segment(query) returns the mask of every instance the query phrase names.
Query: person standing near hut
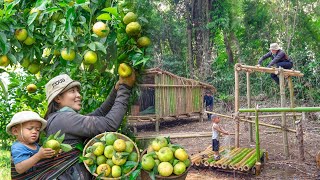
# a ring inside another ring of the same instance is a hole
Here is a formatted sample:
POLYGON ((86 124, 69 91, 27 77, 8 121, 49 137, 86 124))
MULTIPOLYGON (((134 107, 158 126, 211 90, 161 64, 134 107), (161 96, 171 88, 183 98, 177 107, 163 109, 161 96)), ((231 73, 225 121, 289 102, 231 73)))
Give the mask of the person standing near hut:
MULTIPOLYGON (((210 111, 212 112, 213 110, 214 98, 210 91, 207 91, 204 97, 204 103, 206 111, 210 111)), ((211 114, 209 113, 207 113, 208 119, 210 122, 211 118, 211 114)))
MULTIPOLYGON (((271 44, 270 45, 269 52, 260 58, 258 62, 258 66, 261 66, 262 62, 266 59, 270 57, 272 60, 268 65, 267 67, 269 68, 274 65, 278 68, 280 66, 285 69, 290 69, 293 67, 293 63, 291 59, 289 57, 284 51, 280 49, 280 47, 277 43, 273 43, 271 44)), ((279 84, 279 79, 277 75, 275 74, 271 74, 271 78, 278 84, 279 84)))

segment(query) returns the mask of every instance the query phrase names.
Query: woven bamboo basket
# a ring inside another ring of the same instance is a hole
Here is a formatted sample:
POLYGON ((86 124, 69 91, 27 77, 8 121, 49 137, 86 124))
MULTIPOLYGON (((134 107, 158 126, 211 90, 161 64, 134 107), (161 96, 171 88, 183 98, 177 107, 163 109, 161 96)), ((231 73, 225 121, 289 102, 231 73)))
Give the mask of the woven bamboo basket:
MULTIPOLYGON (((102 137, 107 133, 112 133, 116 135, 118 139, 122 139, 126 141, 131 141, 133 143, 134 147, 134 151, 137 153, 138 157, 138 161, 137 165, 133 168, 132 167, 131 171, 124 175, 124 177, 129 177, 131 173, 136 170, 137 167, 139 163, 140 159, 140 154, 139 149, 135 143, 128 137, 120 133, 114 132, 106 132, 97 135, 88 142, 85 146, 83 152, 83 156, 85 156, 87 148, 92 145, 96 142, 97 142, 96 139, 100 139, 102 137)), ((110 177, 102 177, 99 179, 114 180, 120 180, 123 176, 116 178, 110 177)), ((88 171, 90 172, 89 166, 88 165, 84 163, 85 166, 88 171)), ((95 173, 93 175, 96 177, 99 175, 95 173)))
MULTIPOLYGON (((167 177, 162 176, 158 175, 155 175, 155 179, 158 180, 185 180, 187 176, 189 169, 190 171, 191 165, 191 164, 187 167, 187 168, 185 172, 182 174, 178 176, 174 175, 171 175, 167 177)), ((145 169, 141 169, 141 179, 144 180, 151 180, 150 175, 149 177, 149 172, 144 170, 145 169)), ((145 154, 147 150, 144 150, 141 155, 141 157, 145 154)), ((191 162, 190 155, 189 158, 190 162, 191 162)))

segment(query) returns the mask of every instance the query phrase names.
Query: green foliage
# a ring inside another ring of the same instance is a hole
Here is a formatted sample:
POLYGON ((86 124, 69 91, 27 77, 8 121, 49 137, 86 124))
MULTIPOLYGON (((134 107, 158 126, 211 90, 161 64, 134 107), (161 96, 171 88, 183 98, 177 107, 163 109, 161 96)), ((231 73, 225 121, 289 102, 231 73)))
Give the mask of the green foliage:
POLYGON ((117 71, 119 64, 124 62, 131 65, 135 70, 139 80, 139 76, 150 59, 150 50, 146 47, 142 48, 138 47, 136 41, 139 36, 148 36, 148 19, 141 14, 138 14, 138 21, 142 27, 142 32, 137 36, 128 36, 125 30, 126 26, 121 20, 127 12, 134 9, 132 3, 128 3, 124 1, 98 0, 89 1, 85 0, 73 1, 68 0, 64 1, 54 1, 40 0, 35 1, 17 0, 10 3, 6 2, 0 5, 0 55, 5 54, 10 58, 10 66, 0 70, 0 74, 5 71, 9 74, 8 96, 1 91, 0 108, 1 112, 9 112, 0 114, 1 122, 1 128, 0 135, 1 139, 8 139, 8 143, 14 139, 5 133, 5 127, 9 122, 14 113, 24 110, 31 110, 37 112, 42 116, 46 113, 47 105, 45 94, 45 84, 53 77, 64 73, 68 74, 73 79, 81 82, 81 92, 83 103, 82 109, 80 113, 85 114, 91 112, 99 106, 106 98, 118 80, 117 71), (93 26, 97 21, 102 21, 110 28, 110 32, 107 37, 101 38, 93 33, 93 26), (31 45, 27 45, 24 41, 20 41, 14 36, 17 29, 26 29, 29 36, 35 39, 35 43, 31 45), (94 64, 89 65, 82 63, 84 54, 89 50, 95 51, 98 56, 98 61, 94 64), (30 75, 28 64, 23 69, 20 65, 26 59, 40 67, 40 72, 35 75, 30 75), (66 61, 57 53, 66 48, 68 52, 75 49, 76 55, 74 61, 66 61), (25 87, 31 83, 37 85, 38 89, 35 93, 28 93, 25 87))
POLYGON ((5 180, 9 180, 11 176, 11 168, 10 170, 11 164, 10 151, 2 150, 4 149, 0 148, 0 179, 5 180))

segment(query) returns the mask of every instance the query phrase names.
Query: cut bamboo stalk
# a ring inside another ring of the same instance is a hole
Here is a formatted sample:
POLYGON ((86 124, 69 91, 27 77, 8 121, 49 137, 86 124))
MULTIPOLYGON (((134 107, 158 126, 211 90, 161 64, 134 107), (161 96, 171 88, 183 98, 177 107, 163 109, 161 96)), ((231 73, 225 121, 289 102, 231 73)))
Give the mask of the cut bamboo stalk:
POLYGON ((258 110, 258 106, 257 104, 256 109, 255 116, 256 114, 255 123, 256 139, 256 157, 257 155, 256 160, 256 162, 260 162, 260 155, 259 157, 260 153, 260 146, 259 131, 259 122, 258 113, 257 108, 258 110))
POLYGON ((255 149, 251 149, 253 150, 245 156, 240 162, 236 163, 233 167, 233 169, 238 170, 239 170, 239 167, 242 167, 247 160, 254 154, 255 154, 256 150, 255 149))
POLYGON ((197 167, 201 165, 201 164, 202 163, 198 162, 193 163, 196 165, 194 166, 198 166, 197 167))
POLYGON ((206 168, 207 167, 211 164, 207 161, 204 161, 203 164, 206 168))
MULTIPOLYGON (((249 171, 253 166, 256 162, 256 161, 255 157, 253 155, 254 158, 253 158, 243 166, 243 171, 249 171)), ((263 153, 263 151, 261 151, 260 154, 260 159, 262 157, 263 153)))
MULTIPOLYGON (((247 104, 248 108, 251 108, 251 94, 250 79, 250 71, 248 71, 246 72, 247 84, 247 104)), ((253 138, 253 125, 252 123, 248 123, 249 127, 249 142, 253 142, 254 141, 253 138)), ((250 116, 250 113, 248 113, 248 116, 250 116)))
POLYGON ((247 148, 242 148, 244 149, 240 149, 242 150, 240 151, 231 158, 226 161, 223 163, 222 162, 222 167, 223 169, 227 169, 227 168, 232 161, 238 158, 243 154, 247 152, 248 152, 249 149, 247 148))
POLYGON ((229 155, 227 155, 223 158, 219 160, 215 163, 217 166, 217 167, 222 168, 222 164, 226 161, 231 158, 240 151, 241 151, 241 148, 235 148, 235 149, 231 151, 229 155), (226 157, 227 156, 229 157, 226 157))
POLYGON ((228 165, 228 166, 230 169, 234 169, 235 164, 239 162, 248 154, 254 150, 250 148, 251 149, 248 148, 247 150, 237 157, 232 160, 228 165))
MULTIPOLYGON (((237 69, 238 66, 237 63, 234 67, 235 77, 235 103, 234 108, 235 112, 238 112, 240 104, 239 103, 239 73, 237 69)), ((235 147, 239 147, 239 131, 240 133, 239 125, 239 121, 236 121, 235 126, 235 147)))

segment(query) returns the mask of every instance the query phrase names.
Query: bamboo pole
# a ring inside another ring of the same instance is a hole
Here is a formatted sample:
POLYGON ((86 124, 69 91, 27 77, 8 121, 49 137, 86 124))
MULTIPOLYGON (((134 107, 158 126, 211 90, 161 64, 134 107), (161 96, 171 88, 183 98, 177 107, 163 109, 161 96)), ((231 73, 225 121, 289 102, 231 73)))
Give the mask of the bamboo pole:
POLYGON ((229 168, 229 164, 234 160, 238 158, 244 154, 245 154, 250 150, 247 148, 243 148, 238 152, 234 155, 234 156, 223 163, 222 162, 222 167, 223 169, 227 169, 228 166, 229 168))
MULTIPOLYGON (((248 108, 251 108, 251 94, 250 79, 250 71, 248 71, 246 72, 247 86, 247 102, 248 108)), ((252 123, 248 123, 249 127, 249 142, 253 142, 253 127, 252 129, 253 124, 252 123)), ((249 111, 248 116, 250 116, 250 112, 249 111)))
MULTIPOLYGON (((255 115, 256 116, 255 119, 255 124, 256 140, 256 162, 260 162, 260 146, 259 131, 259 121, 258 116, 258 112, 256 109, 255 115)), ((257 110, 258 109, 258 105, 257 104, 256 108, 257 110)))
POLYGON ((239 168, 245 165, 244 164, 254 153, 255 155, 256 150, 254 149, 244 157, 240 162, 236 163, 233 167, 234 170, 241 170, 239 168))
MULTIPOLYGON (((283 128, 280 126, 273 125, 260 122, 259 121, 259 125, 268 127, 282 130, 283 128)), ((215 114, 215 115, 231 119, 235 119, 231 116, 225 115, 214 112, 206 111, 204 112, 208 113, 215 114)), ((241 121, 253 123, 255 123, 255 121, 252 121, 241 118, 238 119, 241 121)), ((285 130, 289 132, 291 132, 295 133, 297 131, 292 129, 286 128, 285 130)), ((259 113, 259 110, 258 111, 259 113)))
MULTIPOLYGON (((234 108, 236 113, 237 111, 238 113, 239 107, 239 73, 237 69, 237 66, 234 67, 235 75, 235 108, 234 108)), ((239 147, 239 123, 240 125, 239 121, 236 121, 235 124, 235 147, 239 147)))
POLYGON ((229 169, 238 169, 234 167, 236 166, 235 165, 239 162, 245 157, 253 151, 255 149, 250 148, 246 148, 248 149, 242 154, 236 158, 231 161, 228 165, 229 169))
POLYGON ((299 151, 299 155, 300 161, 305 161, 304 150, 303 136, 302 121, 305 121, 305 113, 303 113, 302 118, 301 120, 295 122, 296 128, 297 133, 296 134, 298 145, 299 151))
MULTIPOLYGON (((254 167, 252 166, 256 164, 256 161, 254 160, 255 158, 251 159, 249 162, 245 163, 245 164, 242 168, 243 171, 249 171, 250 169, 250 168, 254 167)), ((261 150, 260 155, 260 159, 262 157, 263 153, 261 150)))
POLYGON ((222 164, 226 161, 227 161, 240 151, 241 151, 241 148, 237 148, 233 149, 232 151, 230 151, 229 155, 227 155, 219 160, 215 162, 214 168, 215 167, 222 168, 222 164))
MULTIPOLYGON (((280 67, 279 69, 280 73, 279 76, 280 94, 281 107, 285 107, 286 105, 285 87, 285 80, 284 75, 283 68, 280 67)), ((283 131, 283 140, 284 152, 287 160, 289 157, 289 153, 288 136, 287 131, 283 131)), ((285 112, 280 113, 282 114, 281 118, 282 122, 281 125, 283 128, 287 128, 286 121, 286 112, 285 112)))
MULTIPOLYGON (((289 75, 288 80, 288 85, 290 93, 290 108, 294 108, 295 106, 294 97, 294 93, 292 79, 289 75)), ((296 121, 296 117, 294 112, 293 114, 293 123, 297 122, 296 121)))
MULTIPOLYGON (((281 114, 270 114, 268 115, 259 115, 259 119, 264 118, 277 117, 281 117, 281 114)), ((295 113, 293 114, 286 114, 287 117, 292 116, 300 116, 303 114, 299 113, 295 113)), ((255 118, 255 116, 247 116, 247 118, 255 118)))
MULTIPOLYGON (((279 74, 279 69, 281 68, 271 68, 256 66, 250 66, 237 63, 235 66, 237 71, 249 71, 262 72, 266 73, 279 74)), ((296 76, 300 77, 304 75, 304 74, 299 71, 292 70, 286 69, 283 70, 285 76, 296 76)))
MULTIPOLYGON (((289 108, 281 107, 279 108, 262 108, 258 109, 258 112, 315 112, 320 111, 320 107, 301 107, 289 108)), ((253 108, 249 108, 251 109, 239 109, 239 112, 255 112, 255 109, 253 108)))
MULTIPOLYGON (((161 97, 162 91, 161 93, 162 89, 160 88, 155 88, 155 98, 156 98, 155 102, 156 106, 155 110, 156 116, 155 128, 156 132, 159 132, 159 125, 160 125, 159 123, 160 117, 162 113, 161 106, 162 106, 161 97)), ((155 84, 160 84, 160 80, 161 78, 159 74, 156 74, 155 77, 155 84)))

